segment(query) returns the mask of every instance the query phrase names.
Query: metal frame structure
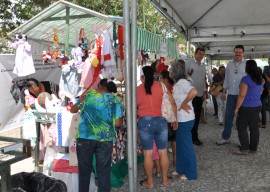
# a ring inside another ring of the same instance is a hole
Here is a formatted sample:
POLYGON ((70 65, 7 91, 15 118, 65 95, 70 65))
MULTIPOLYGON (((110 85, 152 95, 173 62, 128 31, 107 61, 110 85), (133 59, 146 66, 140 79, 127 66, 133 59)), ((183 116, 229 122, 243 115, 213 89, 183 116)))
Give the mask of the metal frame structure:
POLYGON ((269 11, 270 5, 268 0, 262 0, 258 1, 254 0, 209 0, 205 1, 195 0, 149 0, 172 24, 187 40, 189 45, 192 43, 206 48, 206 55, 212 60, 231 59, 234 46, 237 44, 241 44, 245 46, 245 52, 246 58, 263 58, 270 57, 270 24, 269 19, 270 13, 269 11))

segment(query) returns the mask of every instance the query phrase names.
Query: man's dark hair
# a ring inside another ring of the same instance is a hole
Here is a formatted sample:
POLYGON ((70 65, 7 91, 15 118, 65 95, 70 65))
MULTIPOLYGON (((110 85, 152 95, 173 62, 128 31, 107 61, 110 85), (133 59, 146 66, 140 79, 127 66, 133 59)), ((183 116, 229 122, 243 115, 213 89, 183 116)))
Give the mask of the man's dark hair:
POLYGON ((199 51, 205 52, 205 49, 202 47, 198 47, 195 49, 195 53, 197 53, 199 51))
POLYGON ((244 51, 244 46, 242 45, 236 45, 234 48, 234 50, 238 48, 238 49, 242 49, 243 53, 244 51))

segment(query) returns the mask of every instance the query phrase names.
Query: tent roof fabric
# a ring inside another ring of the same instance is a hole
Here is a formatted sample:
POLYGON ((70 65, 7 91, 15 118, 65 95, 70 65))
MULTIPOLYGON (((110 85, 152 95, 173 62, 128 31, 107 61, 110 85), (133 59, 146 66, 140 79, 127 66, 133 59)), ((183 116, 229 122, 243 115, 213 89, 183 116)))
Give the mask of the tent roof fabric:
MULTIPOLYGON (((24 24, 12 31, 9 35, 11 36, 14 34, 19 33, 26 34, 30 38, 34 40, 53 41, 54 33, 52 28, 56 28, 60 44, 65 44, 65 40, 66 20, 66 8, 69 7, 69 25, 70 23, 69 32, 69 44, 75 47, 77 40, 76 38, 80 28, 84 28, 87 37, 91 40, 95 39, 95 34, 97 29, 96 25, 101 25, 103 30, 107 29, 112 27, 113 21, 119 21, 112 17, 105 15, 99 13, 76 5, 65 1, 58 1, 53 4, 31 19, 24 24)), ((121 19, 118 20, 121 21, 121 19)))
MULTIPOLYGON (((54 31, 54 27, 57 31, 58 39, 58 43, 61 45, 65 45, 66 41, 66 31, 67 27, 66 20, 69 14, 69 32, 68 37, 69 46, 73 47, 78 45, 78 34, 81 28, 83 28, 85 32, 86 37, 91 41, 95 40, 95 35, 100 33, 100 30, 113 29, 113 22, 123 25, 123 21, 122 17, 112 16, 105 15, 85 8, 72 3, 65 1, 61 0, 54 3, 34 17, 28 21, 11 32, 8 36, 14 36, 14 34, 19 33, 27 35, 29 39, 45 44, 47 43, 49 47, 53 45, 54 31)), ((158 54, 160 49, 160 41, 165 41, 167 44, 167 49, 168 57, 175 59, 179 57, 177 50, 176 43, 175 39, 166 39, 160 36, 150 32, 143 29, 137 28, 137 39, 138 37, 137 49, 141 50, 154 52, 158 54)))
POLYGON ((192 43, 206 48, 206 54, 213 59, 230 59, 232 56, 233 49, 236 44, 243 44, 245 47, 246 58, 266 57, 270 57, 270 21, 269 23, 270 13, 269 11, 270 7, 269 0, 209 0, 205 1, 201 0, 150 0, 152 3, 176 28, 180 32, 192 43))

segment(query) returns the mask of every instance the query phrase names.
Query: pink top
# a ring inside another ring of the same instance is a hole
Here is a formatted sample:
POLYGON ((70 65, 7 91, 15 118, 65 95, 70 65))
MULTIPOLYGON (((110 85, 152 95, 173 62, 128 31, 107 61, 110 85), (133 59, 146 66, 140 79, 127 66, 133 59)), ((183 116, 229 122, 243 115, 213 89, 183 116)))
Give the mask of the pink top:
POLYGON ((156 81, 155 80, 151 88, 152 95, 146 95, 146 90, 145 92, 144 84, 139 85, 137 89, 137 101, 138 115, 139 117, 148 116, 161 116, 161 106, 163 94, 163 90, 160 83, 156 81))

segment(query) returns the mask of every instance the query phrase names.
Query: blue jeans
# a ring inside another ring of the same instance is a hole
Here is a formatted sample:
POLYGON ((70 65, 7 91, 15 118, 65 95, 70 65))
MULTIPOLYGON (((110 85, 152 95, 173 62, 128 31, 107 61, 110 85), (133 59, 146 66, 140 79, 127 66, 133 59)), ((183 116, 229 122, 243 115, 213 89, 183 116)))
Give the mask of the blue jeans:
POLYGON ((90 179, 92 171, 92 166, 93 156, 95 153, 96 159, 96 165, 98 177, 98 191, 103 192, 109 192, 110 190, 110 176, 111 162, 111 158, 113 142, 111 141, 101 142, 99 141, 79 138, 77 140, 77 149, 78 167, 79 171, 78 175, 79 183, 79 192, 89 192, 90 179))
POLYGON ((178 124, 178 128, 176 131, 176 172, 179 174, 184 174, 189 180, 193 180, 197 179, 197 168, 196 157, 192 140, 192 135, 191 131, 193 127, 194 123, 194 119, 190 121, 184 122, 179 122, 178 124))
POLYGON ((231 134, 232 126, 233 126, 234 112, 236 105, 238 95, 228 95, 227 98, 226 108, 225 115, 225 122, 224 129, 222 133, 222 139, 228 140, 230 138, 231 134))
POLYGON ((140 117, 138 121, 138 128, 140 139, 141 144, 143 149, 146 150, 152 150, 153 148, 153 142, 154 140, 156 144, 158 149, 166 149, 168 144, 168 127, 167 122, 164 117, 160 116, 155 117, 149 116, 143 116, 145 117, 140 117))

